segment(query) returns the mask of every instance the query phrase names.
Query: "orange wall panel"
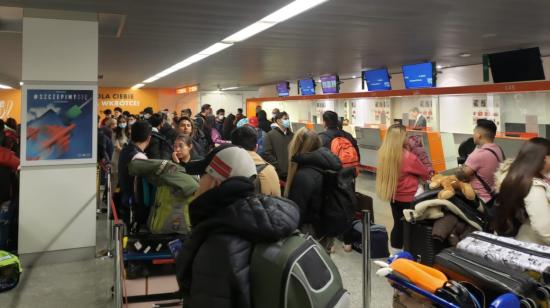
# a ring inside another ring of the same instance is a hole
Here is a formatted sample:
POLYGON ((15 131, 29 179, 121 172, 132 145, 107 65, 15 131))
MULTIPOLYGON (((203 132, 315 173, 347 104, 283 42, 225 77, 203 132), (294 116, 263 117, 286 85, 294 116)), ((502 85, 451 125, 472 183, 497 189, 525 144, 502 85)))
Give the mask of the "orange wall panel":
POLYGON ((138 89, 134 90, 129 88, 98 88, 98 107, 100 114, 107 109, 113 110, 114 108, 119 107, 126 111, 128 111, 133 114, 138 114, 147 107, 152 107, 154 111, 159 111, 158 105, 159 97, 159 89, 138 89))
POLYGON ((21 117, 21 91, 16 89, 10 90, 0 90, 0 118, 4 120, 11 117, 15 119, 19 124, 21 117))

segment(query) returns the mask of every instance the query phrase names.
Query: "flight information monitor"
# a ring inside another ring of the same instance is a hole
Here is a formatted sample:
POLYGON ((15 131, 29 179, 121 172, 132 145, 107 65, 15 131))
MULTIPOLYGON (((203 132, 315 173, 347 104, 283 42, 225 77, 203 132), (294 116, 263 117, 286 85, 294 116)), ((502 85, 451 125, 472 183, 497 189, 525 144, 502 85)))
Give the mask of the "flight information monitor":
POLYGON ((405 83, 405 87, 408 89, 431 88, 436 86, 435 69, 434 71, 435 65, 431 62, 417 64, 407 65, 403 65, 403 75, 405 83))
POLYGON ((384 68, 385 69, 369 70, 363 72, 363 78, 367 85, 368 90, 370 91, 391 90, 390 76, 388 70, 384 68))
POLYGON ((315 95, 315 83, 313 79, 303 79, 299 81, 299 86, 301 94, 302 95, 315 95))
POLYGON ((339 93, 339 79, 337 75, 326 75, 320 77, 322 89, 324 94, 334 94, 339 93))

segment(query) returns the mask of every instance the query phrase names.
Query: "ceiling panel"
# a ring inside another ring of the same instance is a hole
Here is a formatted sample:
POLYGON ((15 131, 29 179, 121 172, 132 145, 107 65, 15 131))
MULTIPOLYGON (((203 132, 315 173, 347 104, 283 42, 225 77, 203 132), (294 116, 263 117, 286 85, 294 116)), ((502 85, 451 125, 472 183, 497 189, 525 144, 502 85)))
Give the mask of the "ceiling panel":
MULTIPOLYGON (((443 65, 450 66, 480 63, 482 53, 541 45, 543 54, 550 54, 550 1, 528 0, 466 0, 460 1, 438 0, 332 0, 324 4, 185 69, 155 82, 150 86, 167 87, 200 83, 202 88, 212 89, 237 85, 254 86, 271 83, 284 79, 292 79, 336 71, 345 76, 356 74, 363 68, 387 66, 398 72, 401 64, 432 59, 443 65), (457 55, 463 52, 472 53, 472 58, 462 58, 457 55)), ((147 78, 222 39, 290 2, 290 0, 166 0, 160 1, 138 0, 94 0, 22 0, 18 1, 0 1, 2 6, 76 10, 127 15, 125 27, 121 38, 105 37, 100 39, 100 74, 104 75, 101 85, 118 86, 130 86, 147 78)), ((0 33, 0 57, 0 77, 20 79, 20 35, 0 33)))

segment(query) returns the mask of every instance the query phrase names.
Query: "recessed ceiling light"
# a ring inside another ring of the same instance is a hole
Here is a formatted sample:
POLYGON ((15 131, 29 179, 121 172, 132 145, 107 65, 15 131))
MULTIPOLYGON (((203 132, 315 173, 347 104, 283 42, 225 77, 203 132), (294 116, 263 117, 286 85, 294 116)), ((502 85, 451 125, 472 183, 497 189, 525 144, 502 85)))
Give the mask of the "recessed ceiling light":
POLYGON ((436 65, 437 69, 441 69, 444 67, 441 65, 437 65, 437 67, 436 65))
POLYGON ((12 87, 7 85, 1 84, 0 85, 0 89, 14 89, 12 87))
POLYGON ((144 83, 140 83, 138 84, 137 84, 131 87, 131 89, 134 89, 135 90, 140 88, 146 85, 144 83))
POLYGON ((20 86, 23 86, 24 84, 23 80, 22 82, 21 80, 19 83, 20 86))
POLYGON ((469 57, 472 55, 469 53, 462 53, 458 56, 465 58, 469 57))
POLYGON ((354 79, 356 79, 358 77, 355 75, 351 77, 354 79))

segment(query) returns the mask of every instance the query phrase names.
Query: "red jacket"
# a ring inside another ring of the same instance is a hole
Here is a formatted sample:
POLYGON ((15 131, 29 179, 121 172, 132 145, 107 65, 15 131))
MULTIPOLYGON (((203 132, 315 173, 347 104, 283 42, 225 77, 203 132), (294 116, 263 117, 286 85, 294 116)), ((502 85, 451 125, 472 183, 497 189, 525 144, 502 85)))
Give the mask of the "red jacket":
POLYGON ((0 147, 0 166, 8 167, 16 172, 18 168, 19 167, 20 161, 16 154, 8 149, 4 148, 5 147, 0 147))
POLYGON ((415 194, 418 188, 419 179, 425 180, 429 180, 429 171, 415 155, 407 150, 404 150, 401 168, 401 174, 399 178, 394 200, 401 202, 412 202, 415 194))

